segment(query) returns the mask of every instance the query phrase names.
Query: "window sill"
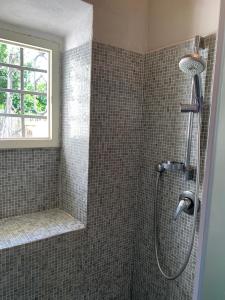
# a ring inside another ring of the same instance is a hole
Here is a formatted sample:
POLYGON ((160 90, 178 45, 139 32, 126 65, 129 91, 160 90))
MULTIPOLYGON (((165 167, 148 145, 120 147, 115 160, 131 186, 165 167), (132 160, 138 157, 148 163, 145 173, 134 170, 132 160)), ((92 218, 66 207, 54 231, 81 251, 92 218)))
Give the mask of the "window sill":
POLYGON ((11 217, 0 220, 0 250, 10 248, 21 245, 44 239, 63 234, 69 232, 82 229, 85 227, 81 222, 71 216, 67 213, 62 210, 58 209, 52 209, 44 211, 30 214, 26 214, 21 216, 11 217))
POLYGON ((0 142, 0 149, 14 149, 27 148, 25 149, 34 148, 48 148, 59 147, 59 140, 58 138, 56 139, 29 139, 31 140, 26 139, 22 139, 18 140, 14 139, 8 140, 1 139, 0 142))

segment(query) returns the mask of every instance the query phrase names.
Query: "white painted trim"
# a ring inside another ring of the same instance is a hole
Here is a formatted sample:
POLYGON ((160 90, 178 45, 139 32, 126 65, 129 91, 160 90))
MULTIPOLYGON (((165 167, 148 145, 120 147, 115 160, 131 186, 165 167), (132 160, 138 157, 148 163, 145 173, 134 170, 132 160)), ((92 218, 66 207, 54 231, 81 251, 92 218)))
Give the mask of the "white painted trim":
MULTIPOLYGON (((219 151, 219 139, 224 139, 224 131, 223 136, 219 137, 219 126, 223 126, 225 119, 221 120, 221 115, 222 111, 225 111, 225 104, 224 100, 225 94, 224 86, 225 74, 225 1, 221 0, 220 15, 219 27, 217 41, 216 60, 213 85, 213 90, 211 112, 209 131, 205 173, 203 185, 203 190, 200 225, 199 236, 199 244, 197 256, 196 273, 194 287, 193 300, 213 300, 211 299, 220 300, 225 299, 225 294, 220 298, 217 297, 216 292, 218 292, 217 287, 212 285, 207 288, 211 294, 206 290, 206 286, 209 285, 207 272, 210 264, 209 259, 213 260, 213 256, 210 257, 208 252, 211 241, 209 239, 209 232, 210 228, 213 224, 212 215, 213 206, 215 206, 215 199, 213 199, 213 189, 215 174, 218 168, 216 164, 216 151, 219 151)), ((225 211, 218 211, 216 218, 220 218, 220 214, 224 215, 225 211)), ((222 282, 224 287, 224 277, 220 278, 219 277, 214 279, 222 282)), ((217 244, 212 245, 217 249, 221 243, 220 237, 217 244)), ((222 234, 225 235, 225 223, 224 226, 221 230, 222 234)), ((214 266, 214 270, 210 270, 213 274, 218 273, 214 266)), ((221 195, 224 202, 225 198, 225 194, 221 195)), ((224 170, 225 168, 224 162, 220 161, 223 165, 224 170)), ((221 267, 225 263, 221 261, 221 267)), ((225 260, 224 256, 220 258, 225 260)), ((216 256, 216 260, 221 259, 217 257, 216 256)))
POLYGON ((0 113, 0 116, 6 117, 19 118, 25 118, 40 119, 47 119, 47 116, 37 115, 30 115, 22 114, 24 115, 16 114, 4 113, 0 113))
POLYGON ((48 50, 50 53, 49 57, 50 61, 50 66, 52 66, 52 71, 48 73, 50 77, 49 80, 49 112, 51 116, 52 121, 49 127, 49 133, 50 139, 38 139, 14 140, 0 141, 0 148, 29 148, 52 147, 59 147, 60 143, 59 138, 60 134, 60 55, 61 45, 54 41, 43 39, 33 36, 16 32, 2 28, 0 28, 0 38, 10 42, 13 41, 17 43, 23 44, 25 46, 39 48, 43 50, 48 50))

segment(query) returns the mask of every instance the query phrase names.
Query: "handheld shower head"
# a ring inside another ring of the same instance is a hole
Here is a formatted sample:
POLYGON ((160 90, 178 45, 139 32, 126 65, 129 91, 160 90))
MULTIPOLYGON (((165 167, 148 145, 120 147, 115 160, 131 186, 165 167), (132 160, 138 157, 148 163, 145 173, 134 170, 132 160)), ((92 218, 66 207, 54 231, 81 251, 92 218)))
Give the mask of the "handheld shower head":
POLYGON ((184 108, 181 109, 181 111, 186 112, 197 112, 201 111, 202 107, 203 100, 201 88, 201 79, 200 74, 205 70, 206 66, 204 59, 200 56, 199 51, 201 49, 205 49, 204 38, 200 37, 201 36, 196 36, 195 39, 194 47, 194 51, 192 54, 188 54, 182 57, 179 63, 179 66, 180 70, 186 74, 191 76, 192 78, 194 89, 194 93, 192 97, 195 97, 196 106, 194 103, 194 107, 193 109, 192 105, 188 105, 184 108))
POLYGON ((179 67, 181 71, 192 76, 198 75, 204 71, 206 66, 205 62, 202 58, 198 53, 192 53, 194 54, 189 54, 182 57, 179 63, 179 67))

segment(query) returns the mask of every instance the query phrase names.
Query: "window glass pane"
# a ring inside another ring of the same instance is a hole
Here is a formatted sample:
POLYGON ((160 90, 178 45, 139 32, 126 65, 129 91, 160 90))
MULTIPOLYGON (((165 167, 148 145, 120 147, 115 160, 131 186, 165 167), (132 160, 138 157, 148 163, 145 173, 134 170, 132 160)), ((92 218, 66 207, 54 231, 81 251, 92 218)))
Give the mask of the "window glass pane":
POLYGON ((20 94, 16 93, 0 92, 0 113, 15 114, 21 114, 21 105, 20 94))
POLYGON ((21 95, 17 93, 10 93, 11 97, 12 105, 12 110, 14 114, 21 114, 21 95))
POLYGON ((22 126, 21 118, 19 117, 12 117, 0 116, 0 138, 6 139, 7 138, 21 138, 22 136, 22 126))
POLYGON ((47 97, 45 96, 36 96, 35 105, 35 107, 37 114, 47 116, 47 97))
POLYGON ((47 119, 26 118, 25 118, 25 137, 30 138, 47 138, 48 136, 48 123, 47 119))
POLYGON ((0 42, 0 63, 5 63, 19 65, 20 63, 20 47, 13 45, 0 42))
POLYGON ((5 66, 0 66, 0 88, 16 89, 20 89, 21 87, 21 83, 20 78, 21 72, 18 70, 14 68, 4 67, 5 66))
POLYGON ((47 97, 45 96, 38 96, 29 94, 25 94, 24 97, 24 113, 26 114, 30 114, 47 116, 47 97))
POLYGON ((6 107, 6 103, 7 93, 5 92, 0 92, 0 113, 5 113, 6 107))
POLYGON ((7 88, 8 80, 8 68, 6 67, 0 66, 0 88, 7 88))
POLYGON ((33 49, 28 48, 24 48, 24 66, 26 66, 34 68, 47 70, 48 68, 48 53, 33 49))
POLYGON ((34 91, 42 93, 47 93, 47 75, 46 73, 34 72, 26 70, 25 72, 24 70, 24 90, 30 91, 34 91))

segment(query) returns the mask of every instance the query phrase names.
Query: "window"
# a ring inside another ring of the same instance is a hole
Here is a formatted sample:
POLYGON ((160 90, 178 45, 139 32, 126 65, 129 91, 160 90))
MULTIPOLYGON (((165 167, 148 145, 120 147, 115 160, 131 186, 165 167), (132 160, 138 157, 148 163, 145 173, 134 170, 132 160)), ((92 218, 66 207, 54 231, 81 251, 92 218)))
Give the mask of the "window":
POLYGON ((21 44, 0 40, 0 140, 14 140, 51 139, 51 120, 50 97, 50 57, 51 51, 28 46, 21 44))

